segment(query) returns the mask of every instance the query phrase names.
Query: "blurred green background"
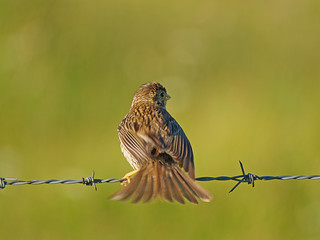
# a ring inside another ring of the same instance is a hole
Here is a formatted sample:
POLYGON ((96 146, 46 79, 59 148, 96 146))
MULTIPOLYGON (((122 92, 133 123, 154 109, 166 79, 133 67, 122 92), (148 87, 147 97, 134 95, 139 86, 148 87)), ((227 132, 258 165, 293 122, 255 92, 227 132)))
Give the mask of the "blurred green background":
MULTIPOLYGON (((94 168, 97 178, 119 178, 132 169, 121 153, 116 128, 129 109, 133 95, 140 85, 149 81, 157 81, 164 84, 172 98, 168 104, 168 110, 184 128, 194 148, 197 176, 240 175, 238 160, 242 160, 247 171, 260 175, 305 174, 320 174, 320 27, 320 2, 315 0, 297 1, 125 1, 39 1, 0 1, 0 177, 16 177, 23 180, 42 179, 79 179, 90 175, 94 168)), ((109 201, 107 198, 120 188, 120 184, 99 184, 97 193, 90 187, 72 185, 8 186, 0 192, 0 230, 2 239, 251 239, 320 239, 320 201, 319 180, 257 182, 254 189, 243 183, 231 194, 227 194, 235 182, 206 182, 200 183, 214 195, 212 203, 177 205, 158 201, 148 204, 133 204, 109 201)))

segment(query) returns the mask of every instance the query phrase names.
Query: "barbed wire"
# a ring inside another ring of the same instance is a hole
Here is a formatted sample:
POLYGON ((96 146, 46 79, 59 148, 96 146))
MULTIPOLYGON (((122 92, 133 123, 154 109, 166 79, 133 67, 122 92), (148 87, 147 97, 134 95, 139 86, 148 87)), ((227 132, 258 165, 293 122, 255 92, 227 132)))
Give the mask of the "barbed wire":
MULTIPOLYGON (((241 183, 246 183, 251 184, 253 188, 256 180, 289 180, 293 179, 298 180, 303 180, 307 179, 312 180, 320 180, 320 175, 312 175, 308 176, 302 175, 297 175, 289 176, 291 175, 269 176, 259 176, 255 174, 247 173, 246 175, 243 165, 241 161, 239 161, 242 173, 243 174, 231 177, 226 176, 210 177, 199 177, 194 180, 201 181, 227 181, 231 180, 233 181, 237 181, 237 184, 228 192, 230 193, 236 189, 241 183)), ((93 186, 97 192, 96 184, 101 183, 108 183, 127 182, 127 179, 122 179, 113 178, 105 179, 97 179, 93 176, 95 176, 95 172, 93 170, 92 176, 85 178, 80 179, 82 180, 69 180, 71 179, 61 180, 52 179, 46 180, 36 180, 26 181, 18 180, 15 178, 0 178, 0 189, 4 189, 8 185, 23 185, 27 184, 31 185, 50 184, 74 184, 78 183, 83 184, 89 186, 93 186)))

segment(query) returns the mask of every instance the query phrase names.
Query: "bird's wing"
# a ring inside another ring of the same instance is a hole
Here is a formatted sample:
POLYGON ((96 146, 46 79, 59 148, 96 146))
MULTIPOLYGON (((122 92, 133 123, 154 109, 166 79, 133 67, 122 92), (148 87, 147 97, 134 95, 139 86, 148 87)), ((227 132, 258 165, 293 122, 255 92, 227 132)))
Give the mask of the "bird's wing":
POLYGON ((164 152, 171 156, 173 160, 177 162, 181 168, 188 172, 189 176, 194 179, 195 178, 194 167, 194 158, 192 148, 190 143, 184 132, 178 123, 169 114, 169 118, 165 122, 166 127, 163 130, 162 134, 157 131, 159 128, 158 124, 152 122, 150 128, 144 128, 137 124, 127 120, 119 125, 118 130, 120 140, 124 148, 132 157, 135 162, 140 166, 154 158, 152 151, 154 150, 158 153, 164 152))
POLYGON ((195 179, 194 166, 194 158, 192 148, 190 143, 188 139, 183 130, 177 122, 177 121, 170 116, 170 117, 167 122, 167 126, 170 132, 164 139, 165 145, 165 152, 171 156, 174 160, 178 162, 179 166, 185 170, 189 174, 191 178, 195 179))
POLYGON ((136 164, 141 166, 141 165, 146 162, 147 162, 149 158, 149 154, 147 152, 146 145, 147 145, 145 141, 140 137, 135 132, 131 122, 127 122, 119 125, 118 130, 119 138, 125 151, 126 151, 132 156, 133 160, 134 161, 138 163, 136 164))

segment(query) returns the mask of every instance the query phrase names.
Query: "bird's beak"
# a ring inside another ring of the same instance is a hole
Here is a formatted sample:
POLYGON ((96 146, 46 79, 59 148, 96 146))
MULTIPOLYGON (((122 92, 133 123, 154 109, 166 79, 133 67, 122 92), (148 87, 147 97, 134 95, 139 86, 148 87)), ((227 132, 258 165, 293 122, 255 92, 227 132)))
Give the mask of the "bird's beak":
POLYGON ((171 100, 171 96, 170 95, 166 93, 165 97, 165 101, 169 100, 170 98, 171 100))

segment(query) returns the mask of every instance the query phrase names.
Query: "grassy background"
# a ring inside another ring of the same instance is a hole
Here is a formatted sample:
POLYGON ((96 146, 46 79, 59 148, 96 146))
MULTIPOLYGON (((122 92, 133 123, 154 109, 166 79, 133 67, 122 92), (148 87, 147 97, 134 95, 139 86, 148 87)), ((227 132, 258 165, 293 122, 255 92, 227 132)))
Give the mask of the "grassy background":
MULTIPOLYGON (((129 109, 134 91, 142 84, 149 81, 158 81, 164 84, 172 97, 167 108, 185 130, 194 148, 197 176, 238 175, 240 171, 237 160, 242 160, 247 170, 259 175, 304 174, 320 174, 320 68, 319 64, 320 48, 320 1, 165 1, 158 2, 125 0, 115 1, 39 1, 26 1, 2 1, 0 5, 0 176, 24 179, 77 179, 88 176, 95 170, 97 178, 121 177, 131 169, 121 153, 116 128, 129 109)), ((319 181, 256 182, 256 189, 242 184, 234 193, 228 194, 234 182, 214 182, 200 183, 216 197, 210 204, 182 205, 157 202, 135 205, 106 200, 121 186, 117 184, 98 184, 98 191, 79 185, 8 186, 5 190, 0 190, 0 230, 2 239, 246 239, 250 238, 269 239, 320 239, 320 202, 319 181)))

